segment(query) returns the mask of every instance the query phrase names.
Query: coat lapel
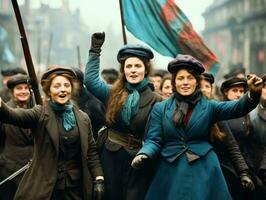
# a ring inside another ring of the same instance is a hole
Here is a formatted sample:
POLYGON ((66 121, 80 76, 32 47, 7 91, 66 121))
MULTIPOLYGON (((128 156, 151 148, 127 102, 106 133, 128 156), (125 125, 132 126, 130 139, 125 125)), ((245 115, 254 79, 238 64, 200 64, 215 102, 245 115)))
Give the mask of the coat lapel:
POLYGON ((74 106, 74 113, 76 118, 76 122, 79 130, 80 135, 81 149, 85 157, 87 156, 88 140, 88 134, 90 134, 87 126, 85 125, 88 124, 89 124, 89 122, 82 114, 78 112, 78 108, 74 106))
POLYGON ((176 108, 176 103, 174 97, 172 97, 174 96, 170 97, 168 101, 166 106, 166 110, 163 112, 167 113, 165 114, 166 118, 166 122, 170 125, 171 129, 171 130, 175 130, 175 131, 178 135, 178 137, 186 137, 186 132, 185 134, 184 128, 180 127, 175 127, 173 120, 173 113, 176 108))
POLYGON ((47 131, 51 139, 53 144, 56 151, 57 156, 58 155, 59 145, 59 135, 57 122, 56 117, 54 112, 50 106, 47 106, 45 110, 45 119, 47 123, 47 126, 46 124, 47 131))
POLYGON ((204 97, 202 97, 198 103, 196 105, 194 109, 190 118, 189 122, 186 127, 186 132, 189 132, 193 127, 197 125, 200 120, 200 118, 204 117, 203 116, 203 114, 206 110, 206 108, 207 104, 205 100, 204 102, 204 97))

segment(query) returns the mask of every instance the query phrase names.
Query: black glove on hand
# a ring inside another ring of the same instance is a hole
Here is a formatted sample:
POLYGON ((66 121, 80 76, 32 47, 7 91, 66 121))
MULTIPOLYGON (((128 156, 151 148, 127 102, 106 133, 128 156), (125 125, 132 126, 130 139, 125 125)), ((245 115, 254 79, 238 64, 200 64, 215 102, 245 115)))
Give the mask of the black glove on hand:
POLYGON ((241 172, 240 176, 241 184, 245 189, 254 190, 255 188, 253 181, 252 182, 251 177, 248 172, 244 171, 242 172, 241 172))
POLYGON ((100 54, 102 45, 103 45, 105 38, 105 33, 103 32, 101 33, 94 33, 91 37, 91 45, 90 52, 94 52, 95 53, 100 54))
POLYGON ((104 184, 104 180, 100 179, 101 180, 95 180, 94 183, 93 196, 93 200, 103 200, 104 198, 104 191, 105 193, 104 184))
POLYGON ((263 85, 263 80, 259 77, 254 74, 251 74, 247 75, 247 82, 249 89, 251 98, 255 100, 258 100, 260 98, 263 85))

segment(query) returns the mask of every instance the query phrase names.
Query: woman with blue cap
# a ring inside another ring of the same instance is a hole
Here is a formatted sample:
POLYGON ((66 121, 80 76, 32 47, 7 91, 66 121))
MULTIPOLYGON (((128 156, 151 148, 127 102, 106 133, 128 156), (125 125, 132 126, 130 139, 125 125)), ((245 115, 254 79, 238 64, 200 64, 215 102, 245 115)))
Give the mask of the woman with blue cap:
POLYGON ((231 196, 229 192, 221 170, 219 161, 212 147, 209 142, 211 126, 218 121, 243 116, 251 110, 255 108, 258 102, 262 87, 262 80, 254 75, 250 76, 249 82, 250 93, 239 100, 234 102, 219 102, 212 100, 208 100, 202 96, 200 89, 200 74, 204 73, 204 68, 202 64, 190 55, 178 55, 175 59, 168 64, 168 70, 173 74, 172 83, 174 93, 168 100, 155 104, 151 112, 150 120, 147 126, 147 134, 143 146, 134 159, 132 163, 132 167, 139 168, 145 161, 159 157, 159 165, 153 180, 144 199, 159 200, 182 200, 186 199, 195 200, 205 200, 209 199, 222 200, 230 200, 231 196))
POLYGON ((117 55, 117 59, 120 64, 120 75, 118 79, 112 86, 108 85, 100 79, 99 72, 100 57, 101 47, 104 42, 105 37, 104 33, 96 33, 92 35, 91 46, 89 53, 89 59, 86 66, 84 82, 88 90, 106 105, 107 137, 103 142, 103 146, 101 150, 101 158, 105 176, 106 196, 108 200, 139 200, 143 199, 150 180, 152 169, 134 170, 131 166, 131 162, 135 155, 142 146, 142 141, 147 120, 152 107, 157 101, 161 100, 160 96, 153 92, 150 86, 148 77, 151 70, 151 65, 150 61, 153 57, 152 51, 147 47, 140 45, 127 45, 120 49, 117 55))

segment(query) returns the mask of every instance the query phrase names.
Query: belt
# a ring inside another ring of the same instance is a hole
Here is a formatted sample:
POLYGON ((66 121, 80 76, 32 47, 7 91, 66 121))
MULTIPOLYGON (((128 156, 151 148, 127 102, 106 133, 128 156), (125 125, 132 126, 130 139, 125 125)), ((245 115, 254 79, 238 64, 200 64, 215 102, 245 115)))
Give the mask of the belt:
POLYGON ((132 149, 141 148, 142 144, 142 140, 139 139, 134 137, 132 134, 123 133, 116 131, 112 129, 108 129, 108 139, 112 142, 120 145, 124 147, 132 149))

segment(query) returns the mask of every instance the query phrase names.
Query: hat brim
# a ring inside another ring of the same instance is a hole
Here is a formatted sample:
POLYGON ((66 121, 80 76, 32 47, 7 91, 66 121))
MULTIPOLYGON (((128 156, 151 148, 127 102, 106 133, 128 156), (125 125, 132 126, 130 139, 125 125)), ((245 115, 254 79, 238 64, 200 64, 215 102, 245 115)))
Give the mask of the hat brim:
POLYGON ((41 81, 45 80, 46 79, 52 74, 60 75, 61 74, 68 74, 74 78, 77 78, 75 72, 70 68, 54 68, 56 69, 51 69, 44 73, 41 79, 41 81))
POLYGON ((205 71, 204 68, 199 67, 195 64, 184 62, 180 62, 176 64, 168 65, 168 71, 171 73, 175 72, 181 69, 189 69, 194 71, 198 74, 202 74, 205 71))
POLYGON ((245 90, 249 87, 248 86, 246 82, 242 81, 238 81, 238 82, 233 83, 223 86, 221 86, 221 92, 224 93, 225 91, 226 90, 236 86, 243 86, 245 90))

